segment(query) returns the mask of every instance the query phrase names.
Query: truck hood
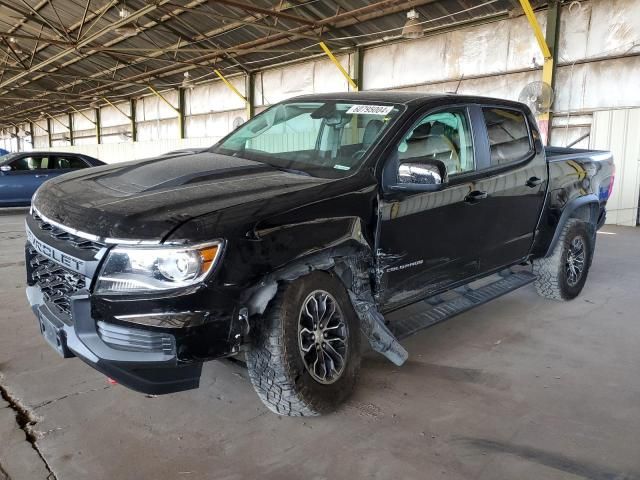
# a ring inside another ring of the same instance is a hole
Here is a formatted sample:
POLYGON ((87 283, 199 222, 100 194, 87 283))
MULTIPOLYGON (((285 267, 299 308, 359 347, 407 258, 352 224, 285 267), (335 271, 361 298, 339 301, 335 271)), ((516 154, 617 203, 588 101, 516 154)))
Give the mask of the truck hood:
POLYGON ((239 205, 288 195, 331 182, 331 180, 290 173, 258 162, 206 152, 196 154, 156 158, 94 168, 65 175, 48 181, 37 191, 33 204, 39 213, 48 219, 70 228, 104 238, 140 241, 160 241, 181 224, 198 216, 239 205))

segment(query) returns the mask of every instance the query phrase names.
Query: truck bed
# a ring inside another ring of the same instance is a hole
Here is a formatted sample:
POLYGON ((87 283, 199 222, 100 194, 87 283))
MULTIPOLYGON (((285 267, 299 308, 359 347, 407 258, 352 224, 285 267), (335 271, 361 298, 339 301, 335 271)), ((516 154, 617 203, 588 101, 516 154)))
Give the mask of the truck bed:
POLYGON ((549 146, 544 148, 546 157, 549 162, 554 162, 568 160, 579 160, 577 159, 600 161, 608 159, 612 161, 612 157, 611 153, 607 151, 583 149, 549 146))

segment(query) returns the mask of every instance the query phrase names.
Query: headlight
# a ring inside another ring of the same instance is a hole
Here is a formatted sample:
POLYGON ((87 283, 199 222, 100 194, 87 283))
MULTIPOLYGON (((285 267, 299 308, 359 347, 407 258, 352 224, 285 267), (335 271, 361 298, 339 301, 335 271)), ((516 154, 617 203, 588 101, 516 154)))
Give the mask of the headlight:
POLYGON ((116 247, 110 251, 98 279, 95 290, 96 294, 124 294, 147 293, 173 289, 193 285, 202 281, 213 268, 222 248, 222 242, 215 242, 210 244, 191 247, 174 247, 170 246, 156 247, 116 247))

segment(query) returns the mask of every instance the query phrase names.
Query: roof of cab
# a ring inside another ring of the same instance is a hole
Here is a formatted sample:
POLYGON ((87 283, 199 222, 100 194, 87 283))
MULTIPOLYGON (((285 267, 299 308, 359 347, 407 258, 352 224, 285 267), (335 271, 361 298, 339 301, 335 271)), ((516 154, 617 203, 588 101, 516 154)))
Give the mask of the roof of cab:
POLYGON ((522 107, 521 103, 509 100, 478 96, 461 95, 450 93, 436 94, 432 93, 401 91, 372 91, 350 92, 321 93, 298 96, 287 100, 288 101, 341 101, 356 102, 360 101, 371 102, 378 102, 402 104, 423 104, 440 100, 448 99, 455 103, 462 103, 466 102, 473 103, 510 105, 516 107, 522 107))

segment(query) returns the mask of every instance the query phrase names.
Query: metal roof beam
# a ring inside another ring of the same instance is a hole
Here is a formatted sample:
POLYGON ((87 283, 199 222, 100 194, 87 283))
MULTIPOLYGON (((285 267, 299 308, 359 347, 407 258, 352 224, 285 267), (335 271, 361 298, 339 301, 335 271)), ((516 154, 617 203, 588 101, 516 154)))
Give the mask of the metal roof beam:
MULTIPOLYGON (((58 20, 59 25, 65 37, 70 41, 72 40, 58 12, 58 11, 53 2, 53 0, 47 0, 51 8, 56 16, 58 20)), ((38 13, 35 13, 39 16, 42 16, 38 13)))
MULTIPOLYGON (((93 37, 88 39, 87 38, 89 32, 106 11, 110 9, 113 5, 117 4, 117 0, 113 0, 94 12, 94 17, 98 17, 89 27, 85 32, 83 37, 80 41, 78 45, 82 45, 91 41, 93 37)), ((53 71, 55 71, 77 62, 79 58, 75 58, 59 66, 53 68, 48 74, 53 71)), ((129 36, 123 36, 105 44, 108 46, 117 44, 131 37, 129 36)), ((113 24, 108 27, 109 30, 113 30, 126 23, 127 22, 120 21, 113 24)), ((45 74, 41 74, 26 80, 23 84, 38 80, 46 75, 45 74)), ((145 7, 145 10, 151 7, 150 11, 168 2, 168 0, 162 0, 156 5, 145 7)), ((70 49, 66 51, 55 55, 63 58, 66 54, 70 53, 70 49)), ((146 29, 151 28, 159 24, 156 22, 150 22, 151 24, 144 27, 146 29)), ((207 0, 195 0, 190 3, 190 5, 199 4, 207 0)), ((80 23, 76 23, 70 29, 70 31, 74 31, 75 29, 80 27, 80 23)), ((100 72, 96 75, 100 75, 105 73, 110 73, 112 69, 105 70, 107 71, 100 72)), ((7 83, 0 81, 0 88, 7 83)), ((168 17, 162 20, 163 22, 173 17, 166 16, 168 17)), ((127 17, 126 21, 132 21, 132 17, 127 17)), ((13 79, 9 79, 7 82, 13 81, 13 79)), ((0 0, 1 3, 4 0, 0 0)), ((174 11, 173 13, 179 13, 174 11)))
POLYGON ((83 29, 85 24, 87 20, 87 15, 91 2, 91 0, 87 0, 83 11, 83 15, 80 24, 76 38, 76 43, 79 41, 82 35, 83 29))
MULTIPOLYGON (((409 8, 430 3, 435 0, 414 0, 400 4, 395 0, 383 0, 357 9, 341 13, 316 22, 321 26, 329 26, 335 28, 343 28, 362 21, 366 21, 403 11, 409 8)), ((289 43, 291 36, 311 30, 316 30, 304 25, 281 34, 263 38, 241 44, 240 47, 247 48, 263 45, 276 46, 289 43)), ((127 82, 134 83, 140 79, 150 78, 154 76, 159 77, 186 71, 197 67, 196 65, 177 68, 169 66, 158 68, 126 78, 127 82)), ((220 57, 220 54, 207 54, 192 60, 199 63, 205 62, 201 66, 206 67, 209 61, 220 57)), ((231 28, 237 28, 238 25, 227 25, 223 28, 215 29, 223 32, 231 28)), ((99 86, 84 93, 104 92, 99 86)), ((105 72, 101 72, 90 78, 94 79, 105 72)), ((118 90, 124 87, 119 87, 111 90, 118 90)), ((208 32, 209 36, 214 32, 208 32)))
MULTIPOLYGON (((33 72, 41 69, 75 52, 76 48, 80 48, 87 45, 93 41, 97 40, 106 34, 116 29, 132 22, 157 8, 157 5, 148 5, 134 12, 129 16, 113 23, 90 36, 80 40, 75 48, 70 48, 53 55, 34 66, 30 70, 17 75, 0 83, 0 88, 3 88, 33 72)), ((164 3, 169 0, 160 0, 160 3, 164 3)))
POLYGON ((310 19, 287 13, 280 10, 274 10, 263 8, 253 5, 240 2, 233 0, 216 0, 216 3, 224 4, 237 9, 241 9, 248 12, 253 12, 278 18, 281 18, 293 21, 294 22, 316 27, 316 22, 310 19))
POLYGON ((37 41, 53 45, 66 46, 74 46, 75 44, 71 42, 67 41, 54 39, 47 37, 39 37, 31 35, 14 32, 0 32, 0 37, 5 38, 16 38, 37 41))
MULTIPOLYGON (((203 39, 214 34, 220 34, 238 27, 243 24, 248 24, 256 22, 264 18, 264 17, 258 15, 256 19, 252 17, 239 20, 236 23, 224 26, 206 34, 203 39)), ((202 4, 202 2, 207 0, 197 0, 186 6, 175 5, 177 8, 171 14, 166 16, 166 18, 160 19, 160 23, 155 22, 149 27, 148 25, 142 28, 152 28, 167 21, 172 19, 177 20, 176 14, 182 13, 186 10, 194 10, 193 4, 202 4)), ((114 0, 113 1, 100 8, 97 12, 92 12, 91 18, 99 17, 89 28, 84 35, 87 35, 89 31, 108 9, 118 1, 114 0)), ((282 29, 282 33, 289 35, 308 37, 316 41, 318 36, 302 35, 298 32, 291 33, 290 31, 282 29)), ((136 63, 141 63, 153 57, 144 57, 139 59, 139 62, 129 62, 121 68, 132 66, 136 63)), ((83 22, 72 25, 69 29, 70 32, 82 27, 83 22)), ((110 73, 114 70, 111 68, 98 73, 98 74, 91 77, 91 79, 106 73, 110 73)), ((35 81, 45 76, 46 75, 39 75, 28 81, 35 81)), ((121 38, 115 41, 109 43, 111 44, 117 44, 126 38, 121 38)), ((255 23, 256 26, 264 28, 268 27, 258 23, 255 23)), ((174 4, 167 2, 163 4, 174 5, 174 4)), ((241 64, 239 68, 244 68, 241 64)), ((87 18, 87 22, 91 19, 87 18)), ((72 61, 73 62, 77 61, 77 59, 72 61)), ((57 68, 51 71, 57 70, 57 68)), ((0 83, 2 83, 1 78, 0 83)))
MULTIPOLYGON (((260 15, 253 15, 242 19, 219 13, 214 11, 204 12, 197 8, 181 7, 193 11, 197 11, 201 14, 216 20, 221 19, 234 22, 237 24, 233 28, 243 25, 255 27, 255 28, 264 30, 275 31, 281 33, 289 33, 298 37, 310 39, 316 41, 320 40, 319 36, 315 35, 310 35, 298 32, 299 33, 291 33, 289 29, 277 27, 272 25, 269 25, 259 22, 267 17, 266 16, 260 15)), ((170 5, 176 7, 180 6, 174 3, 169 3, 165 5, 170 5)), ((208 4, 203 7, 212 8, 208 4)), ((201 36, 206 36, 206 33, 201 33, 201 36)))
MULTIPOLYGON (((52 22, 51 22, 46 18, 39 13, 39 11, 32 7, 29 3, 24 0, 21 0, 22 4, 27 7, 31 14, 38 18, 43 22, 53 31, 57 34, 63 36, 63 35, 68 37, 68 35, 64 29, 62 33, 52 22)), ((55 10, 55 9, 52 5, 50 0, 47 0, 48 4, 55 10)), ((57 10, 56 13, 57 16, 57 10)))
MULTIPOLYGON (((36 17, 35 17, 29 12, 23 10, 17 6, 13 2, 9 2, 2 0, 0 0, 0 6, 4 7, 24 17, 25 21, 32 21, 49 29, 52 29, 50 25, 36 17)), ((43 2, 41 2, 41 6, 46 5, 46 0, 43 2)), ((29 7, 37 12, 37 7, 29 7)))

